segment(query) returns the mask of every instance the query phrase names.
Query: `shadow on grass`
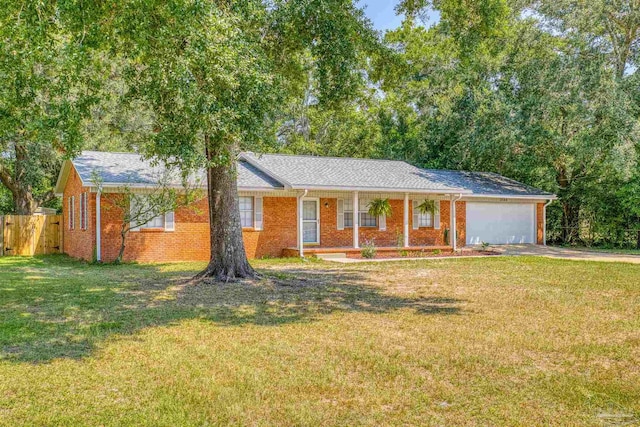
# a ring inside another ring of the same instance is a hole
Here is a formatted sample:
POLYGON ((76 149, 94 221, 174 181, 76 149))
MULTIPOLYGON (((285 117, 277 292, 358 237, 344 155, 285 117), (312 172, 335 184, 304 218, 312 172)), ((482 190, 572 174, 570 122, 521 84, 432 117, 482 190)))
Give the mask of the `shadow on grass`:
POLYGON ((222 325, 250 324, 275 326, 296 322, 311 322, 325 315, 338 312, 384 313, 400 309, 411 309, 418 313, 451 315, 459 313, 458 300, 446 298, 407 298, 389 294, 371 284, 371 277, 364 271, 317 265, 310 269, 295 265, 279 265, 277 269, 260 269, 261 280, 222 284, 216 283, 191 284, 186 281, 203 266, 197 264, 94 266, 76 262, 61 256, 36 258, 0 258, 0 359, 24 362, 46 362, 56 358, 79 358, 90 355, 96 344, 115 334, 130 334, 149 326, 169 325, 187 319, 203 319, 222 325))

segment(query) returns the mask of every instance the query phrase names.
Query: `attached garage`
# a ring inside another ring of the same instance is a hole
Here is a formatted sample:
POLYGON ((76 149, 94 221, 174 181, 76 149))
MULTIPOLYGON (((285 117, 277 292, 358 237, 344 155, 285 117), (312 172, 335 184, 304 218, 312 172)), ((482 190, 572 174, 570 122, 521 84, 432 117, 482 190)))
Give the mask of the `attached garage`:
POLYGON ((536 208, 534 203, 507 203, 485 202, 466 202, 466 244, 471 245, 480 244, 484 242, 492 244, 510 244, 535 243, 536 227, 536 208))

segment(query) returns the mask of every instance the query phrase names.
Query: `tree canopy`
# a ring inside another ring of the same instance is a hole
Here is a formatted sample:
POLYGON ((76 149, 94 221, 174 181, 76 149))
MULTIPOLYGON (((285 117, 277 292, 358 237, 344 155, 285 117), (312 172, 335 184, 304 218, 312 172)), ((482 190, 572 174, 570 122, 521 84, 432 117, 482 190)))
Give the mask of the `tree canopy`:
POLYGON ((84 147, 135 150, 148 157, 186 170, 204 166, 209 171, 212 241, 211 275, 221 278, 253 274, 244 257, 237 208, 234 160, 239 149, 400 159, 424 167, 495 171, 560 195, 549 211, 550 239, 567 243, 629 244, 631 232, 640 228, 638 141, 640 106, 639 42, 640 5, 638 0, 578 2, 567 0, 399 0, 395 9, 406 16, 402 26, 380 37, 354 0, 251 0, 240 2, 191 0, 96 2, 59 1, 9 2, 0 12, 0 121, 0 204, 25 213, 48 199, 59 162, 84 147), (427 22, 423 17, 438 10, 439 22, 427 22))

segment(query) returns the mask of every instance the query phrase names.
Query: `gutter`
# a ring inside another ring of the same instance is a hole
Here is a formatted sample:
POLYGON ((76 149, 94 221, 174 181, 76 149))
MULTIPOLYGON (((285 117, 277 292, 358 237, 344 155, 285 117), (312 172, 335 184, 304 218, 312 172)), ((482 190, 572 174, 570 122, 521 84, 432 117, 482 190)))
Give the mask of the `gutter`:
POLYGON ((96 262, 102 262, 101 255, 101 190, 99 189, 96 195, 96 262))

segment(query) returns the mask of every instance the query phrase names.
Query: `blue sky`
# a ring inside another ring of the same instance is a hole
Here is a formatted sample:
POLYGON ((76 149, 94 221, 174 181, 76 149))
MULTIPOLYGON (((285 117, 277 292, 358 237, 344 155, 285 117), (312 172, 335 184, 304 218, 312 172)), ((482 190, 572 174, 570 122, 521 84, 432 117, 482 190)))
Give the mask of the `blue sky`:
POLYGON ((382 31, 398 27, 402 21, 402 17, 396 15, 394 9, 397 2, 388 0, 359 0, 358 4, 362 7, 365 7, 365 13, 374 24, 375 28, 382 31))
MULTIPOLYGON (((372 21, 376 29, 382 31, 397 28, 401 24, 403 17, 396 14, 394 9, 399 0, 359 0, 358 5, 365 8, 365 13, 372 21)), ((429 19, 430 23, 435 22, 439 19, 439 13, 433 11, 429 13, 429 19)))

